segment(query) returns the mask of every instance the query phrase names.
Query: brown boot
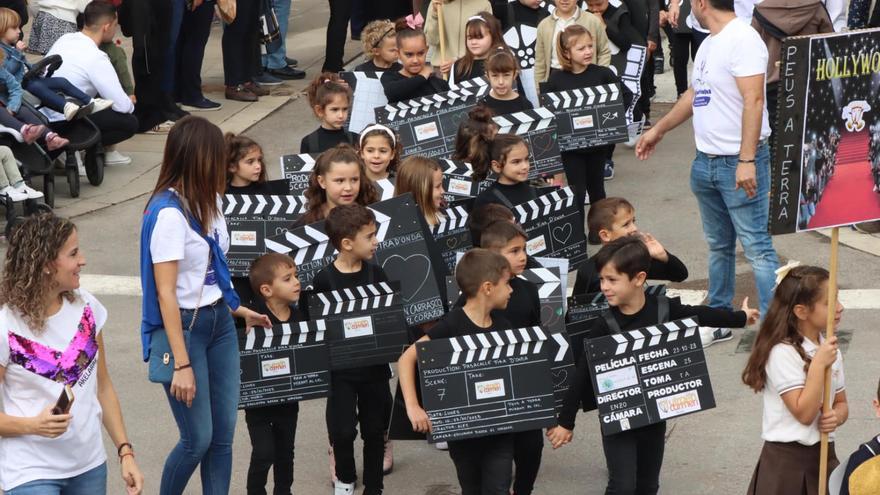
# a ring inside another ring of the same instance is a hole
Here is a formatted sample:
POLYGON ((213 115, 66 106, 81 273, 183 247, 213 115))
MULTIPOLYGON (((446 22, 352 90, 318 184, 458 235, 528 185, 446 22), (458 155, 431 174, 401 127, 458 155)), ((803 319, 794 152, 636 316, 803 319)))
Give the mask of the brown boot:
POLYGON ((225 90, 225 98, 229 100, 245 102, 254 102, 258 101, 258 96, 252 92, 244 85, 241 84, 236 86, 227 86, 225 90))
POLYGON ((270 90, 264 86, 262 86, 255 82, 250 81, 246 83, 245 82, 244 86, 247 90, 258 96, 267 96, 270 94, 270 90))

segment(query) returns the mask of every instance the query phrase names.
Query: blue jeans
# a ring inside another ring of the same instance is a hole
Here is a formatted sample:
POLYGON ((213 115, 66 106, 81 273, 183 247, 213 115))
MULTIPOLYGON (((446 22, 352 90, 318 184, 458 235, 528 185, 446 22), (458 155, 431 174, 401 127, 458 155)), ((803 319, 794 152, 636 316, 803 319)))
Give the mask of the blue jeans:
MULTIPOLYGON (((216 305, 201 307, 191 335, 188 352, 196 383, 196 394, 190 408, 170 395, 170 385, 165 386, 166 394, 180 433, 180 440, 166 459, 161 480, 160 495, 182 494, 196 466, 200 464, 200 470, 203 494, 225 494, 229 492, 232 462, 232 445, 236 422, 240 388, 239 353, 236 331, 227 305, 221 300, 216 305)), ((193 316, 193 310, 181 310, 181 318, 184 329, 188 328, 193 316)))
POLYGON ((107 467, 105 462, 99 466, 74 477, 65 479, 54 479, 36 480, 25 483, 5 492, 5 495, 106 495, 107 467))
POLYGON ((756 161, 757 194, 750 199, 742 189, 736 189, 736 171, 738 156, 721 156, 709 155, 698 151, 692 165, 690 180, 691 188, 698 201, 704 233, 709 249, 709 307, 731 309, 735 290, 735 259, 736 239, 740 240, 746 257, 752 266, 759 297, 761 317, 765 316, 773 295, 775 272, 779 263, 768 229, 769 201, 769 149, 766 142, 762 142, 757 150, 756 161))
POLYGON ((262 66, 269 69, 280 69, 287 67, 286 56, 286 38, 288 31, 288 27, 292 0, 271 0, 272 7, 276 15, 278 21, 281 40, 279 48, 267 54, 262 55, 262 66))
POLYGON ((175 81, 177 62, 178 43, 181 33, 184 15, 186 8, 186 0, 172 0, 170 1, 169 40, 164 60, 164 71, 162 75, 161 88, 164 93, 173 93, 175 89, 175 81))
POLYGON ((67 101, 64 97, 58 94, 60 92, 79 101, 80 105, 87 105, 92 99, 91 97, 76 87, 65 78, 57 77, 49 77, 47 78, 35 78, 26 83, 24 88, 38 98, 39 98, 44 105, 56 111, 60 112, 64 112, 64 106, 67 101))

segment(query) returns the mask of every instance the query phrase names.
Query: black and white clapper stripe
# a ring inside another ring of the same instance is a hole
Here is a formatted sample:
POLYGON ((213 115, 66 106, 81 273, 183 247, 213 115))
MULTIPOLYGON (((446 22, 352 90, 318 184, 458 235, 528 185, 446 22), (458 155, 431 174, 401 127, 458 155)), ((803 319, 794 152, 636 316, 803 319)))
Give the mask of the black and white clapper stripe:
POLYGON ((303 214, 306 210, 306 201, 304 197, 289 195, 235 194, 226 194, 223 199, 223 210, 224 216, 261 215, 281 215, 290 216, 303 214))
POLYGON ((535 268, 533 269, 525 270, 519 277, 524 279, 537 285, 540 299, 548 299, 555 296, 561 297, 561 279, 552 271, 546 268, 535 268))
POLYGON ((445 210, 445 217, 442 221, 432 228, 433 232, 432 232, 435 236, 456 230, 466 226, 468 218, 468 211, 462 206, 454 206, 445 210))
POLYGON ((450 347, 447 351, 451 352, 449 364, 461 364, 490 359, 498 359, 502 357, 524 356, 530 354, 539 354, 548 336, 539 326, 496 331, 446 339, 450 347))
POLYGON ((515 207, 514 213, 518 223, 523 224, 526 222, 538 219, 539 217, 548 215, 553 212, 559 211, 572 205, 574 200, 574 195, 569 186, 544 195, 515 207))
POLYGON ((553 109, 563 109, 580 108, 586 106, 618 100, 621 96, 619 86, 615 84, 602 85, 578 89, 547 93, 548 103, 553 109))
POLYGON ((324 341, 326 329, 325 320, 321 319, 312 320, 293 323, 284 323, 271 328, 255 327, 248 332, 244 346, 245 350, 283 346, 288 346, 292 344, 318 343, 324 341))
POLYGON ((555 114, 546 108, 540 107, 536 109, 523 111, 505 115, 497 116, 493 118, 494 122, 499 126, 499 133, 525 134, 531 131, 546 129, 552 124, 555 114))
POLYGON ((356 311, 389 307, 396 303, 396 296, 399 292, 386 282, 375 284, 368 284, 351 288, 320 293, 316 293, 322 316, 335 315, 356 311))
POLYGON ((305 172, 310 172, 314 170, 317 155, 305 153, 306 154, 296 154, 284 155, 280 157, 281 176, 283 176, 285 172, 292 172, 296 171, 305 172))
POLYGON ((387 120, 392 121, 396 119, 411 116, 415 116, 429 112, 447 103, 453 104, 457 101, 481 96, 488 92, 489 86, 480 84, 462 84, 458 89, 454 89, 433 95, 420 97, 395 103, 386 104, 383 108, 387 115, 387 120))
POLYGON ((698 328, 697 322, 691 318, 687 318, 680 320, 672 321, 657 325, 611 335, 611 337, 618 343, 615 353, 617 355, 635 351, 648 347, 652 347, 667 343, 676 341, 680 336, 687 337, 692 337, 698 328))
POLYGON ((472 176, 473 172, 472 166, 470 163, 462 161, 449 159, 438 159, 441 169, 443 174, 451 175, 472 176))

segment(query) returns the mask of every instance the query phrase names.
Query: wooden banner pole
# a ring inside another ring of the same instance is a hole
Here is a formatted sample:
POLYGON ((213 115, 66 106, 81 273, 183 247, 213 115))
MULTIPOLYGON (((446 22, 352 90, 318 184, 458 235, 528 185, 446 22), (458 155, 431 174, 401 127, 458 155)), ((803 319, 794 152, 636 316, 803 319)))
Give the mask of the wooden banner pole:
MULTIPOLYGON (((826 320, 826 340, 834 336, 834 322, 836 314, 838 290, 837 282, 838 268, 839 236, 839 228, 835 226, 832 230, 831 245, 831 253, 829 267, 828 294, 828 312, 826 320)), ((820 445, 819 488, 818 495, 825 495, 828 481, 828 461, 829 439, 828 433, 822 433, 820 445)), ((832 410, 832 366, 825 369, 822 413, 826 414, 832 410)))
MULTIPOLYGON (((438 27, 440 43, 440 57, 441 63, 446 63, 446 51, 445 28, 443 12, 443 2, 440 0, 434 0, 438 2, 437 7, 438 27)), ((448 79, 448 74, 441 74, 444 80, 448 79)))

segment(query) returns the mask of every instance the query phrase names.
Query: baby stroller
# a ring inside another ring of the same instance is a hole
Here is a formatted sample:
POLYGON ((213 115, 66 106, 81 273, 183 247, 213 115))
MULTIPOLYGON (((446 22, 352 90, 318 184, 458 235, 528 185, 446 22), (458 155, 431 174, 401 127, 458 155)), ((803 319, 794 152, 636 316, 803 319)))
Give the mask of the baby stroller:
MULTIPOLYGON (((0 127, 0 145, 9 147, 20 164, 23 179, 27 182, 32 176, 46 174, 52 172, 52 160, 40 146, 35 143, 29 145, 19 141, 5 128, 0 127)), ((55 197, 51 197, 48 189, 44 193, 44 203, 37 199, 27 199, 23 201, 14 201, 7 196, 0 198, 0 207, 4 207, 6 223, 4 229, 4 233, 8 239, 13 228, 23 221, 24 217, 41 212, 51 212, 55 197)))

